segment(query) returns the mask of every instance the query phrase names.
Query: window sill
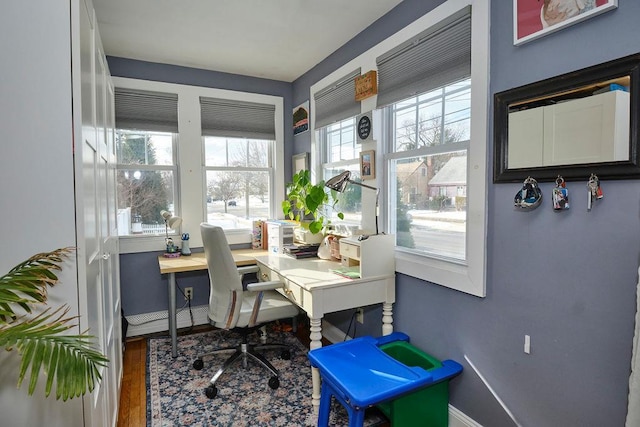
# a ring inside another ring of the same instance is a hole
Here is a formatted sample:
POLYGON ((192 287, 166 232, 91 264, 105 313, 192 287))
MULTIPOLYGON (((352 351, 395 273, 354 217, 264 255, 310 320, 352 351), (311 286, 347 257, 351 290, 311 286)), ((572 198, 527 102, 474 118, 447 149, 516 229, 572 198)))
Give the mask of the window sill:
MULTIPOLYGON (((165 251, 165 235, 141 235, 139 236, 119 236, 119 253, 122 254, 165 251)), ((251 230, 237 230, 226 230, 225 232, 229 245, 251 244, 251 230)), ((192 236, 190 240, 192 250, 198 248, 202 247, 200 235, 196 236, 192 236)), ((180 234, 170 235, 176 244, 180 245, 180 234)))
POLYGON ((403 274, 425 281, 451 288, 456 290, 480 297, 486 296, 483 273, 483 270, 474 274, 473 267, 462 264, 409 253, 404 251, 396 250, 395 254, 396 260, 396 272, 403 274))

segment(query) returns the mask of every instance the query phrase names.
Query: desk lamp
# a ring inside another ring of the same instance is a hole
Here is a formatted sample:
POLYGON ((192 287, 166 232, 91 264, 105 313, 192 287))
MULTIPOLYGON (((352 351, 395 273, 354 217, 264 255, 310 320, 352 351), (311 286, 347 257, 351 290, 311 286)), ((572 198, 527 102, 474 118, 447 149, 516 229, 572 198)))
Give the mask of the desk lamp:
POLYGON ((172 254, 177 252, 177 247, 173 243, 172 239, 168 235, 168 230, 170 227, 173 231, 180 226, 182 222, 182 218, 177 216, 172 215, 171 213, 163 209, 160 213, 164 220, 165 224, 166 240, 165 238, 166 246, 166 252, 172 254))
POLYGON ((340 193, 344 192, 348 184, 350 183, 366 188, 376 191, 376 205, 375 219, 376 235, 379 235, 378 222, 379 198, 379 189, 350 179, 351 171, 347 170, 332 178, 328 180, 325 184, 325 186, 340 193))

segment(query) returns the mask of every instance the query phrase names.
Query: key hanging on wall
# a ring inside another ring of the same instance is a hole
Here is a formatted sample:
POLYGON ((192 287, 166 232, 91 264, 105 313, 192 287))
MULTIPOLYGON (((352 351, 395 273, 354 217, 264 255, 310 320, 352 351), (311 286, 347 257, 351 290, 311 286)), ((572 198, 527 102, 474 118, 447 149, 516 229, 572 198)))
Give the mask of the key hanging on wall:
POLYGON ((562 176, 558 175, 558 176, 555 182, 556 186, 552 191, 552 195, 553 207, 554 211, 559 211, 566 210, 570 208, 569 201, 568 190, 566 187, 566 182, 562 176))
POLYGON ((592 173, 590 177, 587 185, 588 189, 588 201, 587 210, 591 211, 592 208, 595 201, 603 198, 603 194, 598 177, 592 173))
POLYGON ((514 206, 519 209, 526 210, 532 210, 537 208, 542 203, 542 193, 536 180, 531 177, 527 177, 524 182, 522 188, 519 190, 514 199, 514 206))

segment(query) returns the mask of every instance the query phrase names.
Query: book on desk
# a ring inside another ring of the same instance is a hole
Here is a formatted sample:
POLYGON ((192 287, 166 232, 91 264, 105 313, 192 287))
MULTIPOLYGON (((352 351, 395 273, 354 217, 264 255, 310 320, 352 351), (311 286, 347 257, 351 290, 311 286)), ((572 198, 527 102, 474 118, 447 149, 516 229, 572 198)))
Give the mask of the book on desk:
POLYGON ((290 244, 288 245, 284 245, 283 250, 284 254, 297 259, 309 258, 313 257, 317 257, 318 250, 319 248, 319 244, 290 244))

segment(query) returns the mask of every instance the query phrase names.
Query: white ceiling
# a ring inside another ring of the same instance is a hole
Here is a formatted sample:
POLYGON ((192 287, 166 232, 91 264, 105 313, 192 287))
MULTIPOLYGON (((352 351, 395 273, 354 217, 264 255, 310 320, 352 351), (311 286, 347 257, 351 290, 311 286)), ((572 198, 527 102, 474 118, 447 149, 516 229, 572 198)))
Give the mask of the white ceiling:
POLYGON ((290 82, 301 76, 402 1, 399 0, 165 0, 93 0, 104 48, 107 55, 218 71, 290 82))

